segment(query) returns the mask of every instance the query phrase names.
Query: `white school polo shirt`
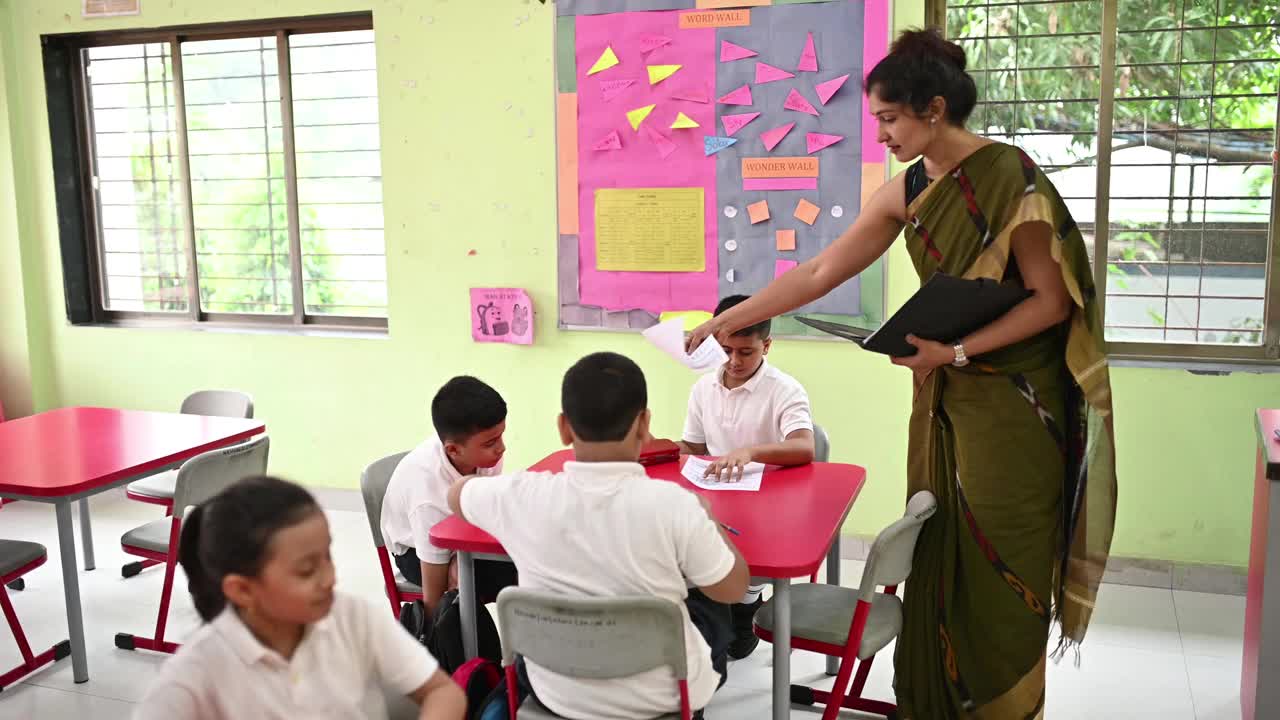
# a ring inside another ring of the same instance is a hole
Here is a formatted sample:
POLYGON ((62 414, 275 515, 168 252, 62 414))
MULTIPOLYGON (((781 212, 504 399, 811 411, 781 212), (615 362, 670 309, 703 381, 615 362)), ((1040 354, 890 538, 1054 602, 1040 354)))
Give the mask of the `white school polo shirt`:
POLYGON ((795 430, 813 430, 808 396, 800 382, 763 360, 762 365, 753 377, 737 388, 728 389, 723 382, 724 367, 698 378, 691 390, 683 438, 688 443, 705 444, 710 455, 719 457, 742 448, 781 442, 795 430))
POLYGON ((387 717, 382 687, 407 696, 421 687, 438 668, 435 659, 400 626, 383 604, 376 607, 359 598, 337 592, 329 616, 309 627, 289 661, 259 642, 231 607, 199 629, 161 669, 159 676, 135 710, 134 720, 294 720, 298 718, 340 720, 387 717))
MULTIPOLYGON (((694 709, 705 707, 718 686, 719 676, 711 666, 710 648, 690 621, 684 601, 687 597, 686 576, 694 586, 708 586, 723 580, 732 570, 736 559, 694 494, 672 483, 650 479, 638 463, 566 463, 562 473, 518 473, 509 477, 471 479, 464 488, 460 501, 466 518, 498 539, 518 567, 521 587, 570 595, 597 597, 640 595, 662 597, 678 603, 684 616, 690 702, 694 709)), ((553 713, 577 720, 650 718, 679 710, 679 695, 672 671, 663 667, 624 679, 596 680, 564 677, 528 662, 528 675, 538 697, 553 713)))
MULTIPOLYGON (((389 482, 383 503, 380 523, 384 540, 391 555, 400 555, 411 549, 415 549, 420 560, 425 563, 442 565, 450 562, 452 551, 437 548, 430 543, 429 532, 438 523, 451 515, 447 500, 448 491, 455 482, 463 477, 448 459, 440 438, 433 436, 406 455, 397 466, 389 482)), ((479 469, 477 475, 496 475, 501 473, 501 462, 493 468, 479 469)))

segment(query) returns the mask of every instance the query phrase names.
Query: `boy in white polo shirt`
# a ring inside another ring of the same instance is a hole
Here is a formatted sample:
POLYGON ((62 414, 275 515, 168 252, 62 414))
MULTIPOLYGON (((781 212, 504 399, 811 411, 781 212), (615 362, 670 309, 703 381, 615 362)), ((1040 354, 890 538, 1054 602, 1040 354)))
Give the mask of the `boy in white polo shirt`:
MULTIPOLYGON (((650 595, 675 601, 687 612, 686 639, 690 707, 701 710, 727 674, 726 652, 731 633, 727 603, 738 600, 747 587, 748 572, 745 562, 701 498, 677 484, 650 479, 637 461, 643 446, 650 440, 646 383, 640 368, 628 358, 612 353, 598 353, 582 358, 563 377, 559 431, 562 441, 573 446, 576 461, 567 463, 561 473, 522 472, 508 477, 473 477, 460 480, 449 493, 450 508, 500 541, 520 570, 520 587, 572 595, 596 597, 650 595)), ((527 684, 540 702, 557 715, 578 720, 647 718, 679 710, 679 699, 671 669, 662 668, 618 680, 571 679, 527 662, 527 684)))
MULTIPOLYGON (((452 552, 434 547, 429 540, 430 529, 451 514, 447 501, 448 489, 460 478, 471 475, 495 475, 501 472, 507 411, 506 403, 496 390, 474 377, 460 376, 449 380, 432 399, 431 415, 436 434, 407 454, 397 466, 389 482, 382 506, 381 526, 384 539, 396 565, 405 579, 422 587, 425 604, 430 614, 450 585, 452 552)), ((475 562, 477 589, 482 598, 493 598, 504 587, 517 584, 515 567, 509 562, 480 560, 475 562)))
MULTIPOLYGON (((815 450, 813 428, 808 395, 798 381, 765 361, 771 347, 771 320, 742 329, 723 341, 722 346, 729 359, 716 371, 698 379, 691 390, 682 441, 678 443, 683 453, 718 458, 708 469, 708 474, 729 481, 739 478, 746 463, 755 462, 785 466, 806 464, 813 461, 815 450)), ((732 659, 743 659, 752 653, 760 641, 752 629, 753 616, 762 604, 763 583, 754 578, 747 594, 732 610, 736 638, 728 650, 732 659)), ((723 298, 713 313, 717 316, 749 298, 743 294, 723 298)))

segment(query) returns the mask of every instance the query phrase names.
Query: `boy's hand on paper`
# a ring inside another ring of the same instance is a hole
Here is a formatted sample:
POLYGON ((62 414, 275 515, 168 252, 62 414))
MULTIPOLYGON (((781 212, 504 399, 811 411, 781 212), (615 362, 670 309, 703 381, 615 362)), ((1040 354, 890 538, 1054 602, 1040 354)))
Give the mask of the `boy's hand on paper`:
POLYGON ((955 352, 953 348, 942 343, 922 339, 912 335, 906 335, 906 341, 917 349, 916 354, 910 356, 890 358, 893 364, 911 369, 917 373, 926 373, 944 365, 951 364, 955 359, 955 352))
POLYGON ((705 477, 714 479, 720 482, 736 482, 741 481, 746 465, 752 462, 752 456, 750 451, 746 449, 738 449, 712 462, 705 473, 705 477))

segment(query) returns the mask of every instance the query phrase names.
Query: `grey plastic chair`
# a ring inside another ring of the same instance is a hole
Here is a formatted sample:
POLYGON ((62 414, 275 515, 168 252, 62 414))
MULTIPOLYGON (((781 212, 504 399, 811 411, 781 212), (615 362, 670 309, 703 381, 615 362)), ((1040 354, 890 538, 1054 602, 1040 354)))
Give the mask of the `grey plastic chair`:
MULTIPOLYGON (((184 400, 179 410, 181 414, 252 419, 254 412, 254 405, 251 396, 243 392, 223 390, 206 390, 193 393, 184 400)), ((126 486, 126 496, 136 501, 160 505, 171 508, 176 480, 177 470, 167 470, 136 481, 126 486)))
MULTIPOLYGON (((516 687, 515 655, 520 655, 555 673, 569 677, 588 679, 618 679, 665 666, 671 668, 676 679, 680 700, 681 713, 664 715, 655 720, 689 720, 691 713, 688 696, 684 617, 679 606, 670 601, 654 597, 624 597, 602 598, 572 597, 518 588, 506 588, 499 594, 497 604, 504 665, 509 690, 516 687)), ((509 696, 509 716, 517 720, 555 720, 559 717, 530 697, 517 709, 513 691, 509 696)))
POLYGON ((125 552, 165 566, 165 576, 155 634, 155 638, 143 638, 124 633, 116 634, 116 646, 125 650, 144 649, 173 653, 179 646, 163 640, 178 553, 178 545, 183 517, 187 508, 200 505, 234 483, 246 477, 265 475, 268 466, 269 438, 265 434, 242 443, 203 453, 188 460, 178 469, 174 500, 175 514, 135 528, 121 536, 121 546, 125 552))
MULTIPOLYGON (((915 545, 925 521, 936 512, 936 499, 931 492, 921 491, 910 497, 904 516, 881 531, 872 544, 858 590, 823 584, 796 585, 792 590, 792 648, 821 653, 842 659, 831 693, 793 684, 791 691, 792 701, 801 704, 823 703, 827 706, 822 719, 835 720, 841 707, 888 716, 896 711, 894 704, 867 699, 861 696, 874 656, 898 636, 903 624, 902 602, 895 590, 910 574, 915 545), (852 687, 846 692, 855 661, 858 666, 852 687), (881 585, 886 592, 876 592, 881 585)), ((776 610, 772 600, 764 605, 755 617, 756 634, 766 641, 772 641, 776 610)))
POLYGON ((401 604, 422 598, 422 590, 420 586, 398 577, 394 571, 381 529, 382 507, 389 482, 396 468, 408 452, 401 452, 378 459, 366 467, 361 473, 360 486, 373 541, 383 575, 385 592, 392 606, 393 614, 399 619, 401 604))
POLYGON ((815 449, 814 456, 814 462, 829 462, 830 458, 830 445, 828 436, 825 430, 819 425, 815 423, 813 429, 815 449))
MULTIPOLYGON (((829 462, 830 458, 830 445, 829 438, 825 430, 819 425, 814 423, 813 427, 814 441, 814 462, 829 462)), ((819 576, 819 570, 815 570, 810 577, 810 583, 817 583, 819 576)))
MULTIPOLYGON (((31 649, 27 636, 20 623, 8 592, 4 587, 0 587, 0 606, 12 632, 22 660, 16 667, 0 673, 0 690, 15 684, 31 673, 48 664, 62 659, 70 655, 70 641, 63 640, 38 654, 31 649)), ((10 587, 24 575, 44 564, 47 558, 46 547, 34 542, 0 539, 0 583, 8 583, 10 587)))

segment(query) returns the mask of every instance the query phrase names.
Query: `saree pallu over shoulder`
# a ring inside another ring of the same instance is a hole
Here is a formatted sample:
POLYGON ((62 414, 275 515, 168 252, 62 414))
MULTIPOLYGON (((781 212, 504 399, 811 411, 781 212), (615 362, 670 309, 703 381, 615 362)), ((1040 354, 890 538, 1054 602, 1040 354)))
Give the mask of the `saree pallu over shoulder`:
POLYGON ((1061 651, 1083 642, 1110 549, 1115 516, 1116 486, 1110 384, 1095 289, 1083 239, 1056 189, 1025 153, 1009 145, 985 145, 908 202, 907 247, 922 281, 935 272, 1021 283, 1011 244, 1014 231, 1032 222, 1051 227, 1051 253, 1074 305, 1069 320, 1038 335, 979 358, 969 368, 936 370, 917 391, 913 406, 908 477, 909 490, 929 489, 939 497, 940 510, 921 537, 906 600, 904 631, 897 650, 897 692, 903 718, 1033 718, 1043 712, 1045 654, 1051 622, 1061 624, 1061 651))

